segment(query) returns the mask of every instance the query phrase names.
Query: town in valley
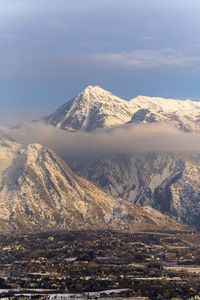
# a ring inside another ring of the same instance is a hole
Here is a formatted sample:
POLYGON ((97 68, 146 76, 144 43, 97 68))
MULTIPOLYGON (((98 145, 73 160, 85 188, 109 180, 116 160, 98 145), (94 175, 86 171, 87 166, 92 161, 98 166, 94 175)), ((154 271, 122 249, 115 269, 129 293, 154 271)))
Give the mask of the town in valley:
POLYGON ((7 235, 1 237, 0 250, 0 288, 1 298, 20 299, 93 299, 101 298, 128 299, 200 299, 200 234, 194 231, 182 232, 155 232, 139 231, 134 233, 105 231, 56 231, 58 232, 32 233, 26 233, 22 235, 7 235))

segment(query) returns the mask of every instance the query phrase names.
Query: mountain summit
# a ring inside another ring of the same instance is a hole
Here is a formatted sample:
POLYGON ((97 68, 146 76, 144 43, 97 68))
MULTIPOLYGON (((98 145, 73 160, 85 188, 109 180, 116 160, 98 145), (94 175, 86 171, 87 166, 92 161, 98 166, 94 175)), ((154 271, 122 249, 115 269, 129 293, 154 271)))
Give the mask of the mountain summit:
POLYGON ((177 128, 187 132, 200 132, 200 103, 189 100, 168 99, 156 97, 137 96, 129 101, 124 100, 97 86, 88 86, 85 90, 78 94, 78 96, 65 104, 57 110, 51 115, 45 118, 46 123, 51 124, 62 129, 73 132, 80 130, 89 131, 87 132, 102 128, 109 128, 134 123, 148 123, 164 121, 177 128))
POLYGON ((73 132, 81 129, 89 132, 100 128, 107 127, 111 127, 124 124, 130 120, 132 115, 129 106, 130 106, 128 102, 97 86, 88 86, 85 90, 78 94, 78 96, 73 99, 65 104, 61 107, 53 114, 46 118, 46 122, 55 126, 62 129, 73 132))

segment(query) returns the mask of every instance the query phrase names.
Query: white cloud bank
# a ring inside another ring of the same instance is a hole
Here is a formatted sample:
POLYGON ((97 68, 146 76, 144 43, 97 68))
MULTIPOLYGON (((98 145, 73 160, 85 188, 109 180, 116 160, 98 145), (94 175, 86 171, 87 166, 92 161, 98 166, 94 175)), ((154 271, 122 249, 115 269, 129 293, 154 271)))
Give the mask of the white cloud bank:
POLYGON ((26 123, 19 128, 12 129, 2 128, 3 131, 19 142, 24 144, 39 143, 51 148, 60 156, 64 159, 72 157, 89 156, 97 156, 105 154, 113 154, 141 152, 150 152, 161 151, 165 152, 169 151, 176 152, 200 152, 200 134, 185 133, 174 128, 164 123, 144 125, 132 125, 125 127, 112 130, 93 133, 80 132, 72 133, 57 129, 52 126, 36 122, 38 123, 26 123))

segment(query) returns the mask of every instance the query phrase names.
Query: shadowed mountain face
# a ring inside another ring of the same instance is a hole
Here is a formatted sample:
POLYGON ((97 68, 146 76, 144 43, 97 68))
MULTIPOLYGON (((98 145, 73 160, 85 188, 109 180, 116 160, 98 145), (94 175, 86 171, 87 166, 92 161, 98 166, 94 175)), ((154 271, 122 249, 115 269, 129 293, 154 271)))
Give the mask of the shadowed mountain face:
POLYGON ((104 156, 97 159, 86 159, 71 161, 69 163, 72 169, 78 174, 90 180, 100 187, 110 195, 123 197, 125 199, 142 207, 147 205, 155 208, 199 230, 200 226, 199 220, 200 218, 200 161, 197 157, 193 158, 171 153, 148 153, 150 154, 120 155, 104 156))
POLYGON ((133 231, 138 229, 175 230, 183 230, 188 228, 178 223, 167 216, 154 212, 153 213, 136 206, 127 201, 120 198, 116 198, 108 195, 96 186, 88 181, 74 174, 71 170, 53 151, 38 144, 32 144, 25 147, 13 141, 2 135, 0 139, 0 232, 4 232, 16 230, 24 231, 31 230, 36 230, 40 231, 56 229, 78 230, 81 229, 102 229, 125 230, 133 231))
MULTIPOLYGON (((185 155, 174 153, 158 153, 136 154, 130 155, 112 155, 102 156, 98 158, 82 159, 68 162, 73 170, 79 175, 84 177, 91 181, 97 185, 110 195, 122 197, 133 203, 142 206, 148 205, 164 212, 178 220, 187 223, 200 231, 200 155, 192 154, 185 155)), ((129 101, 125 101, 98 87, 89 86, 75 98, 63 106, 50 116, 46 118, 46 122, 52 124, 58 128, 76 133, 78 131, 92 131, 95 136, 95 130, 114 128, 131 124, 158 123, 162 121, 184 132, 200 132, 200 103, 187 100, 183 101, 174 99, 168 99, 152 97, 139 96, 129 101)))

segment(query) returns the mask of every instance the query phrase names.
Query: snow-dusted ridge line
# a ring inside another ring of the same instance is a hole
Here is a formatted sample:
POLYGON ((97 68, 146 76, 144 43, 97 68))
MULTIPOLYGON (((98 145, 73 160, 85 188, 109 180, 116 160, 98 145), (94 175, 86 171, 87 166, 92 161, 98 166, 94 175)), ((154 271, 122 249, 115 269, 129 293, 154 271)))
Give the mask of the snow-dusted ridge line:
POLYGON ((176 127, 184 131, 200 131, 200 103, 198 102, 189 100, 169 99, 158 97, 149 97, 140 95, 128 101, 124 100, 105 90, 97 86, 89 86, 73 99, 62 106, 51 115, 45 118, 45 121, 59 128, 73 132, 80 130, 91 131, 101 128, 107 128, 119 126, 122 126, 128 123, 147 123, 163 121, 167 122, 176 127))

